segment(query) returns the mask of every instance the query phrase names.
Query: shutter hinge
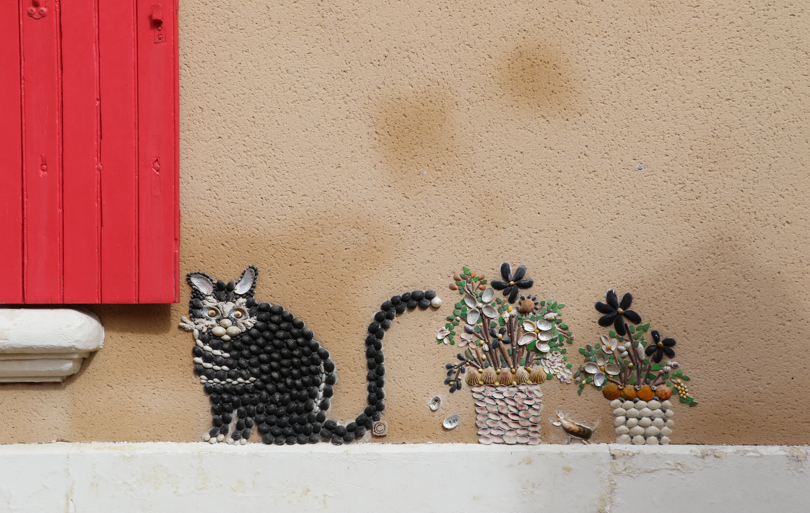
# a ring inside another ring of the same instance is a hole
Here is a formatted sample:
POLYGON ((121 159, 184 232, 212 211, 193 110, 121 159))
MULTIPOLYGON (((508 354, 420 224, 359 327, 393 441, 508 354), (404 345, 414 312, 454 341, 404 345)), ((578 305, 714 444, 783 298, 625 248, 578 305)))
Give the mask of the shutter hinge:
POLYGON ((38 20, 46 16, 49 10, 44 6, 45 0, 31 0, 31 6, 28 10, 28 15, 34 19, 38 20))
POLYGON ((165 42, 166 38, 163 29, 163 19, 162 6, 159 2, 151 5, 151 13, 150 17, 151 21, 151 27, 154 31, 154 41, 156 44, 165 42))

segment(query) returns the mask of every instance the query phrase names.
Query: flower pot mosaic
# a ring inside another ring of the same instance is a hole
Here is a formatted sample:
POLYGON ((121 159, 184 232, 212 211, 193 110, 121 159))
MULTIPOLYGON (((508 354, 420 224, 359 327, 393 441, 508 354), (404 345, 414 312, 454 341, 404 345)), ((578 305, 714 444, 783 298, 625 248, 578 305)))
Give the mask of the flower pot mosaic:
POLYGON ((565 383, 573 382, 572 365, 568 363, 565 345, 573 343, 573 336, 563 321, 561 312, 565 305, 552 301, 540 301, 528 292, 535 282, 526 276, 528 270, 522 265, 514 270, 508 262, 500 267, 500 279, 488 281, 484 276, 465 267, 455 276, 450 288, 458 292, 461 298, 436 337, 438 342, 458 348, 457 361, 446 365, 447 377, 445 381, 451 393, 463 388, 464 382, 472 388, 480 443, 487 444, 538 444, 540 439, 540 413, 542 409, 542 393, 539 386, 546 380, 556 378, 565 383), (504 296, 498 297, 497 290, 504 296))
POLYGON ((620 301, 615 290, 611 289, 606 292, 606 302, 596 302, 596 308, 602 315, 598 322, 603 327, 614 326, 607 335, 602 335, 599 343, 578 349, 585 359, 574 374, 574 380, 579 386, 579 395, 589 384, 601 391, 605 398, 609 400, 614 414, 614 427, 618 443, 646 445, 669 444, 674 424, 672 404, 672 396, 676 393, 680 402, 693 406, 699 404, 689 393, 685 382, 690 380, 674 357, 676 341, 672 338, 663 338, 658 331, 650 329, 650 323, 642 324, 641 316, 631 309, 633 298, 631 294, 625 293, 620 301), (648 333, 652 340, 647 339, 648 333))

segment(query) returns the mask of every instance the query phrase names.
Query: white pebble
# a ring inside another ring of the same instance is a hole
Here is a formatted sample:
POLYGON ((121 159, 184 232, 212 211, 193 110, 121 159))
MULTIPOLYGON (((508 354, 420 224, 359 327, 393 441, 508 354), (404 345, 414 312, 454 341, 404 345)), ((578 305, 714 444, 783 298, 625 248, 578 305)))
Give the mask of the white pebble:
POLYGON ((241 329, 235 326, 231 326, 226 329, 227 336, 228 335, 232 337, 239 335, 240 333, 241 335, 241 329))
POLYGON ((204 345, 200 340, 196 340, 196 345, 202 348, 204 347, 204 345))
MULTIPOLYGON (((624 408, 619 407, 619 408, 614 409, 614 413, 613 411, 614 416, 625 416, 627 412, 626 411, 624 408)), ((203 361, 200 359, 201 360, 200 363, 203 361)))
POLYGON ((644 445, 646 442, 645 438, 641 435, 636 435, 638 436, 634 436, 632 440, 633 444, 638 445, 644 445))
POLYGON ((239 442, 241 445, 245 445, 247 442, 248 441, 244 438, 241 438, 239 442))
POLYGON ((440 307, 442 304, 442 300, 440 297, 436 296, 431 301, 431 306, 435 307, 436 308, 440 307))
POLYGON ((626 418, 622 416, 620 417, 616 417, 614 420, 614 426, 617 427, 625 424, 626 420, 626 418))
POLYGON ((672 407, 672 405, 670 401, 668 400, 666 400, 661 403, 661 407, 668 409, 672 407))
POLYGON ((626 423, 629 429, 630 428, 637 426, 639 422, 637 418, 629 418, 626 423))
POLYGON ((618 427, 615 430, 616 435, 621 435, 629 433, 630 429, 626 426, 623 425, 618 427))
POLYGON ((640 400, 635 403, 635 408, 639 410, 640 410, 647 407, 647 402, 643 401, 644 400, 640 400))
POLYGON ((652 410, 649 410, 651 409, 645 407, 645 408, 640 409, 639 412, 640 416, 645 417, 651 417, 653 414, 652 410))
POLYGON ((662 436, 660 441, 662 445, 668 445, 670 442, 670 438, 666 436, 662 436))
POLYGON ((193 358, 193 363, 197 364, 201 364, 200 365, 204 363, 201 357, 197 357, 193 358))
POLYGON ((610 406, 615 409, 616 408, 618 408, 622 406, 622 401, 618 399, 613 399, 615 400, 611 401, 610 406))
POLYGON ((652 410, 658 409, 661 407, 661 403, 659 401, 653 400, 648 402, 646 406, 652 410))
POLYGON ((646 444, 649 445, 657 445, 660 443, 659 442, 658 438, 655 437, 651 437, 646 439, 646 444))
POLYGON ((209 346, 204 344, 203 349, 208 352, 212 352, 214 350, 209 346))
POLYGON ((217 442, 222 442, 225 438, 226 437, 222 434, 219 434, 216 438, 217 442))
POLYGON ((672 433, 672 429, 671 429, 668 427, 663 427, 665 428, 661 428, 660 433, 664 436, 670 436, 672 433))
POLYGON ((617 437, 617 443, 620 444, 629 444, 631 443, 631 439, 630 435, 626 434, 624 434, 617 437))
POLYGON ((662 428, 666 425, 665 424, 664 420, 660 418, 657 418, 652 421, 652 425, 658 427, 658 428, 662 428))
POLYGON ((194 339, 200 338, 199 337, 199 330, 195 328, 192 332, 193 334, 194 339))
POLYGON ((654 426, 650 426, 646 428, 645 433, 648 436, 654 436, 658 435, 661 431, 660 429, 654 426))
POLYGON ((626 409, 629 409, 634 408, 634 402, 628 400, 623 403, 623 407, 626 409))
POLYGON ((627 416, 631 418, 636 418, 639 416, 639 412, 638 410, 634 408, 629 408, 631 409, 627 410, 627 416))
POLYGON ((670 419, 666 421, 666 427, 671 428, 674 426, 674 421, 670 419))
POLYGON ((212 438, 211 437, 209 433, 205 433, 204 437, 203 435, 203 440, 207 442, 208 441, 212 438))
POLYGON ((231 439, 233 438, 228 438, 227 441, 228 444, 231 445, 235 444, 235 440, 231 439))
POLYGON ((226 329, 220 326, 217 326, 211 329, 212 334, 218 337, 222 337, 223 336, 227 333, 226 329))
POLYGON ((211 438, 207 441, 212 444, 216 444, 218 442, 217 438, 211 438))
POLYGON ((653 421, 649 418, 645 417, 640 419, 639 418, 638 425, 645 428, 651 425, 653 421))
POLYGON ((670 417, 674 416, 674 411, 672 410, 668 410, 665 412, 665 416, 668 418, 672 418, 670 417))
POLYGON ((642 435, 645 433, 645 429, 640 426, 636 426, 630 429, 630 434, 635 435, 642 435))

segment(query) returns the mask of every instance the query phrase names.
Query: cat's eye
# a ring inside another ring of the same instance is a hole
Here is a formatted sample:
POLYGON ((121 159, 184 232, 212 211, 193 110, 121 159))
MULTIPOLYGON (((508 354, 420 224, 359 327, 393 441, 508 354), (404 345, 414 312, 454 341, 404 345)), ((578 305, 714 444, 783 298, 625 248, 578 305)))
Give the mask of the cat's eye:
POLYGON ((209 308, 206 313, 209 318, 216 318, 220 315, 218 310, 214 308, 209 308))
POLYGON ((229 316, 233 319, 238 321, 239 320, 245 319, 248 317, 248 313, 244 308, 238 307, 239 308, 235 308, 230 312, 229 316))

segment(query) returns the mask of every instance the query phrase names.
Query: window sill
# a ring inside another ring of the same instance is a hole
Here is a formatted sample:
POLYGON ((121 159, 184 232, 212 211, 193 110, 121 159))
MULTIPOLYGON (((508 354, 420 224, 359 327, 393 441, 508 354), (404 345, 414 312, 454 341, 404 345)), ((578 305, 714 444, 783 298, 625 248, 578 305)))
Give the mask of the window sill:
POLYGON ((17 382, 60 382, 69 376, 78 372, 84 358, 103 347, 104 330, 97 317, 86 311, 68 308, 51 309, 25 308, 23 309, 0 309, 0 383, 17 382))

